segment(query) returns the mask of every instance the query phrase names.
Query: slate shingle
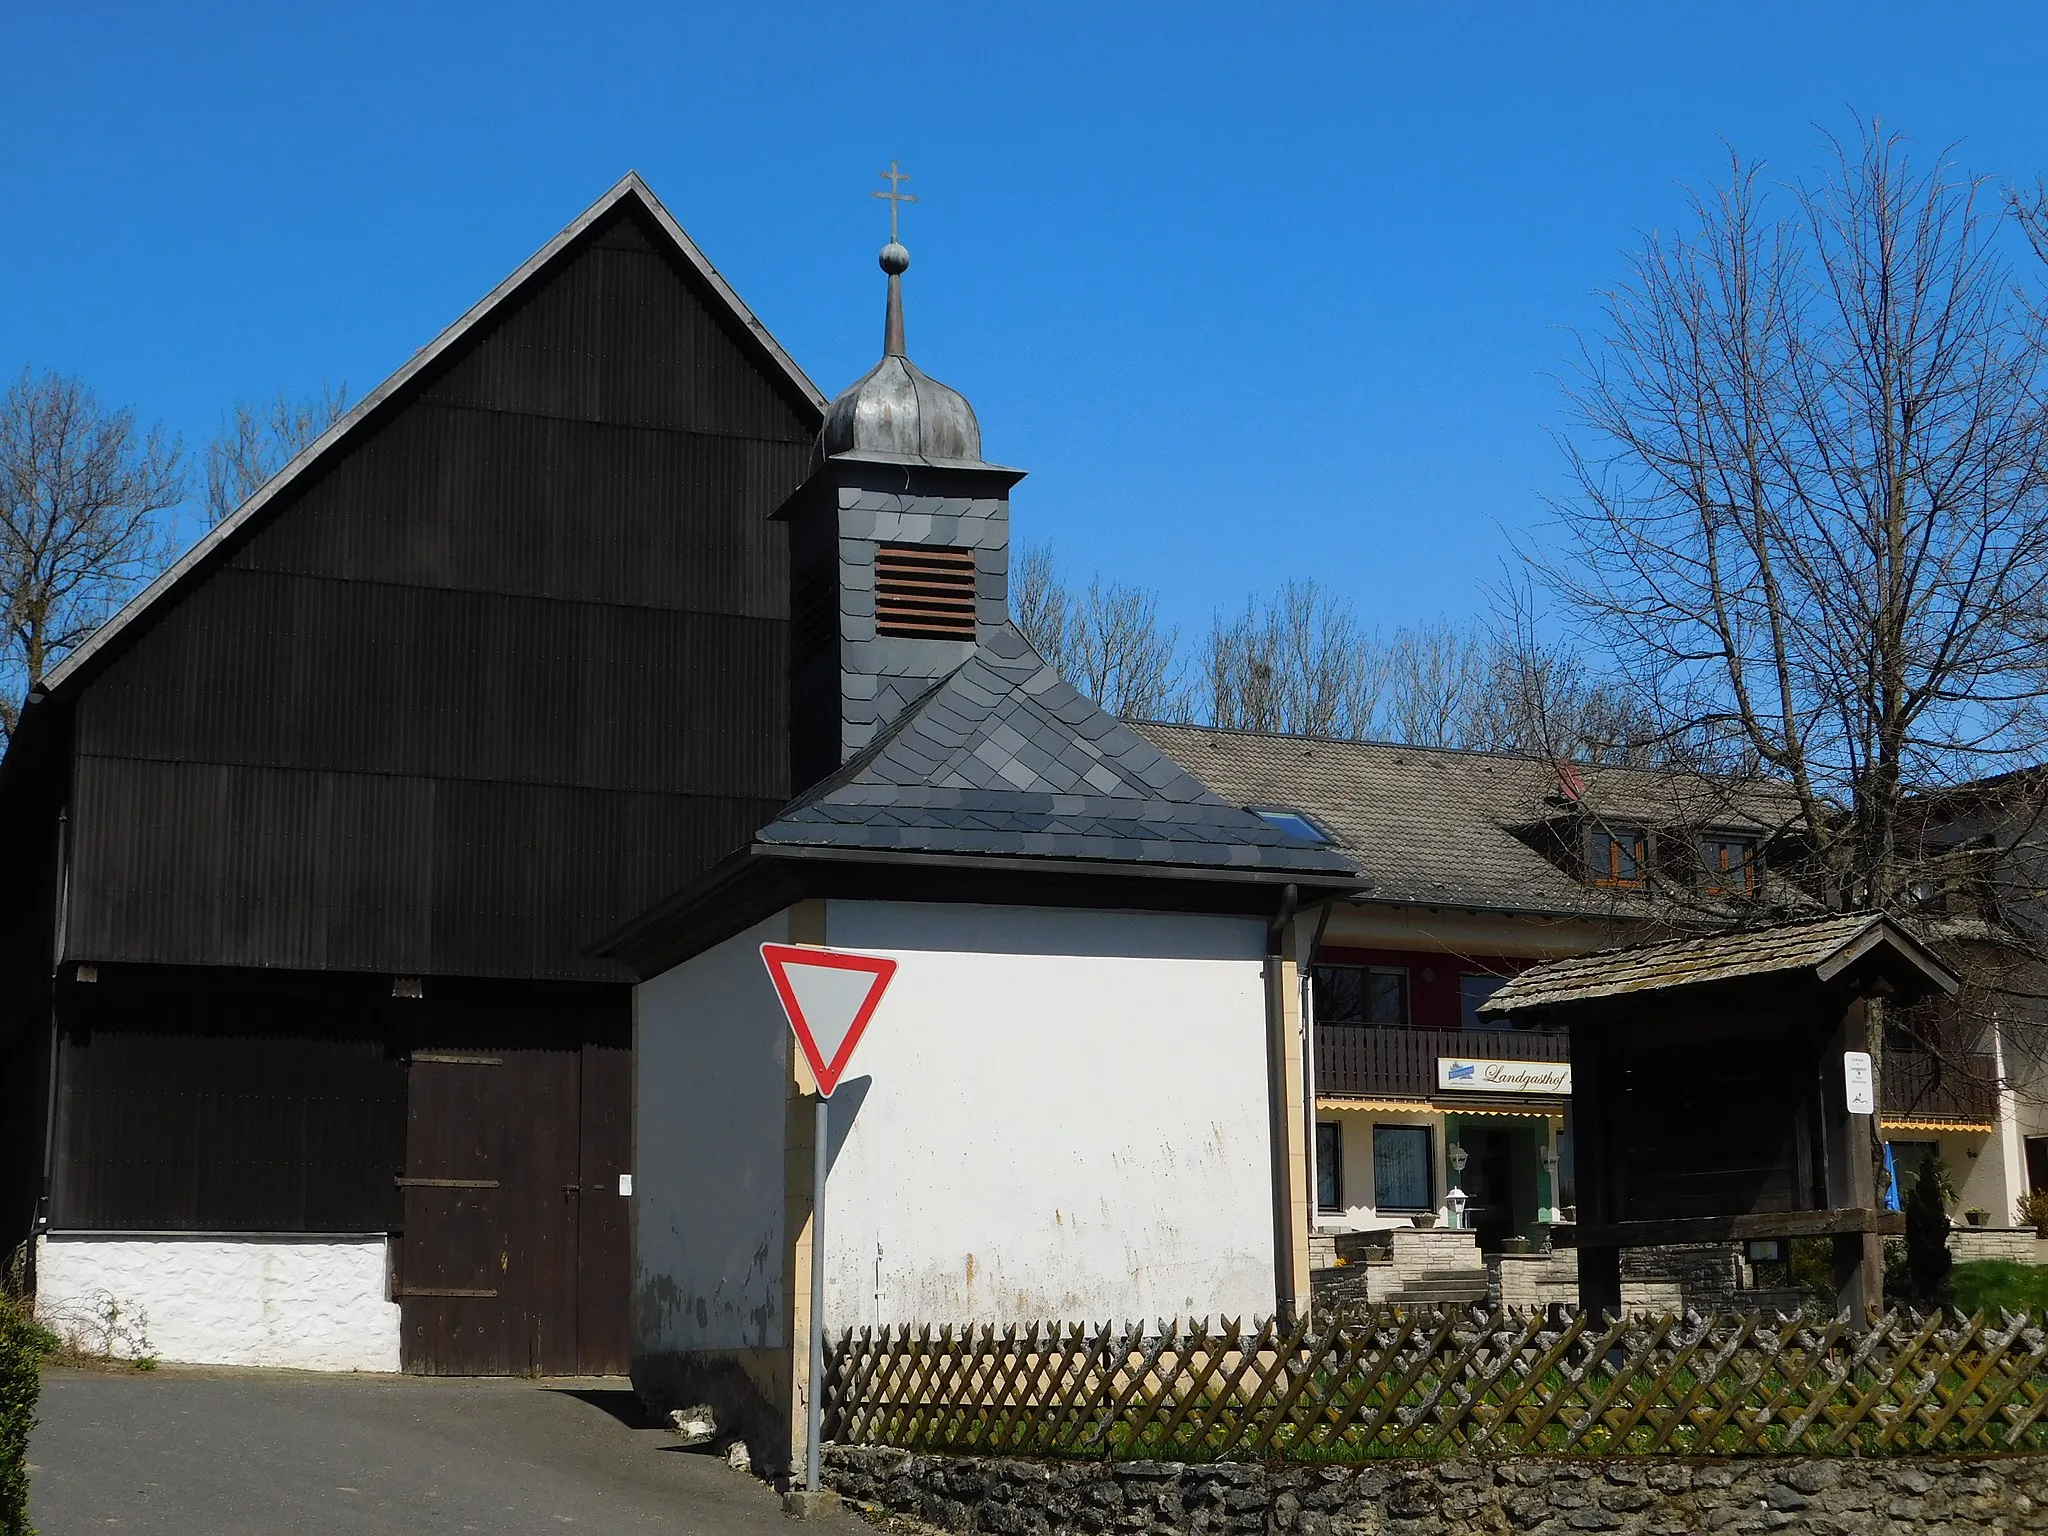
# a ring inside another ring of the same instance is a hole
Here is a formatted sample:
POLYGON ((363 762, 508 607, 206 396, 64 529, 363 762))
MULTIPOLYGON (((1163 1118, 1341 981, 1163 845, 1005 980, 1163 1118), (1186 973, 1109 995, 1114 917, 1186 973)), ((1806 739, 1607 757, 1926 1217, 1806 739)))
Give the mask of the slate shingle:
POLYGON ((784 809, 757 837, 765 845, 917 850, 1349 875, 1353 863, 1342 851, 1288 837, 1258 817, 1223 799, 1133 729, 1076 692, 1040 660, 1014 628, 1007 625, 954 672, 881 730, 857 758, 784 809))

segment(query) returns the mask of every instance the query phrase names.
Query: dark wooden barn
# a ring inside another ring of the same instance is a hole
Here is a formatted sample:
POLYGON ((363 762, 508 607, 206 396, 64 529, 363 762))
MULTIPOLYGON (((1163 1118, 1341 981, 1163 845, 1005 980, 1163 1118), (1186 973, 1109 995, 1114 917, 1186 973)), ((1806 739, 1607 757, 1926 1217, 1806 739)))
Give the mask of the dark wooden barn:
POLYGON ((770 516, 803 479, 822 399, 636 176, 629 176, 366 400, 61 665, 28 703, 0 770, 0 828, 12 875, 0 890, 1 1249, 77 1270, 85 1237, 385 1235, 408 1370, 606 1371, 624 1368, 631 1037, 628 972, 589 946, 741 844, 787 798, 787 534, 770 516))
POLYGON ((1750 931, 1676 940, 1538 965, 1513 978, 1479 1009, 1482 1017, 1570 1029, 1578 1222, 1581 1305, 1614 1314, 1621 1307, 1621 1248, 1773 1238, 1828 1238, 1833 1243, 1838 1304, 1858 1318, 1881 1301, 1881 1234, 1900 1229, 1900 1218, 1882 1209, 1876 1186, 1875 1100, 1851 1092, 1853 1075, 1870 1087, 1871 999, 1905 1004, 1955 991, 1958 979, 1918 940, 1881 914, 1851 913, 1750 931))

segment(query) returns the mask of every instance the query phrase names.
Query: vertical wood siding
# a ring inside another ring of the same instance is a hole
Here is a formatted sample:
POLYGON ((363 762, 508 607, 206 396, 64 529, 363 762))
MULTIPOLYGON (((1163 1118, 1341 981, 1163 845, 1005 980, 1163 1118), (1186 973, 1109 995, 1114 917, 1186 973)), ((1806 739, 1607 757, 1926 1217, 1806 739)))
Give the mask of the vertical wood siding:
POLYGON ((331 997, 177 994, 128 999, 109 1008, 78 1002, 62 1045, 59 1127, 51 1221, 60 1230, 373 1232, 393 1229, 399 1217, 395 1177, 403 1157, 405 1071, 402 1059, 382 1038, 375 1012, 331 997))
POLYGON ((95 960, 608 980, 624 973, 583 953, 591 943, 740 845, 787 795, 787 563, 783 529, 767 517, 802 477, 816 412, 761 363, 755 344, 624 209, 580 240, 493 319, 251 525, 211 568, 129 634, 77 698, 73 814, 76 844, 72 953, 95 960))

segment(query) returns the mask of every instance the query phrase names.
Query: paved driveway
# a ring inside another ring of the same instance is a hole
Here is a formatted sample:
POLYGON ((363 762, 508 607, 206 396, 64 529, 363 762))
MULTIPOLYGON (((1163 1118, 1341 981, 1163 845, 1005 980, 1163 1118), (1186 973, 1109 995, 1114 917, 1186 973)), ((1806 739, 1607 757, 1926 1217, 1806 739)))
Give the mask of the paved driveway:
POLYGON ((642 1421, 624 1384, 444 1380, 165 1369, 143 1375, 48 1371, 31 1448, 31 1516, 43 1536, 124 1530, 198 1536, 269 1536, 299 1532, 373 1536, 481 1532, 519 1536, 581 1529, 711 1536, 785 1536, 805 1528, 823 1536, 872 1536, 853 1515, 801 1527, 786 1522, 772 1489, 642 1421))

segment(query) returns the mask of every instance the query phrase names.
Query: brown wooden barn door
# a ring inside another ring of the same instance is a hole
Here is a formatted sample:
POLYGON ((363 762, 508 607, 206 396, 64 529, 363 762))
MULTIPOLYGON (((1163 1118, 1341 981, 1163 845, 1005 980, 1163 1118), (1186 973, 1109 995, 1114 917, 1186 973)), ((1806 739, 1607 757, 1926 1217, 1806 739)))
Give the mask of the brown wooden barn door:
POLYGON ((596 1375, 624 1375, 628 1368, 628 1304, 630 1257, 629 1201, 619 1195, 620 1176, 631 1171, 631 1049, 585 1044, 581 1054, 581 1147, 582 1191, 578 1230, 577 1289, 581 1372, 596 1375))
POLYGON ((407 1160, 398 1286, 405 1370, 423 1374, 623 1374, 627 1368, 628 1202, 619 1195, 619 1175, 630 1170, 630 1049, 574 1043, 558 1048, 416 1049, 409 1068, 407 1160))
POLYGON ((577 1211, 580 1204, 580 1060, 575 1049, 422 1050, 415 1050, 409 1073, 405 1225, 398 1282, 404 1367, 421 1374, 557 1374, 577 1372, 577 1211))

